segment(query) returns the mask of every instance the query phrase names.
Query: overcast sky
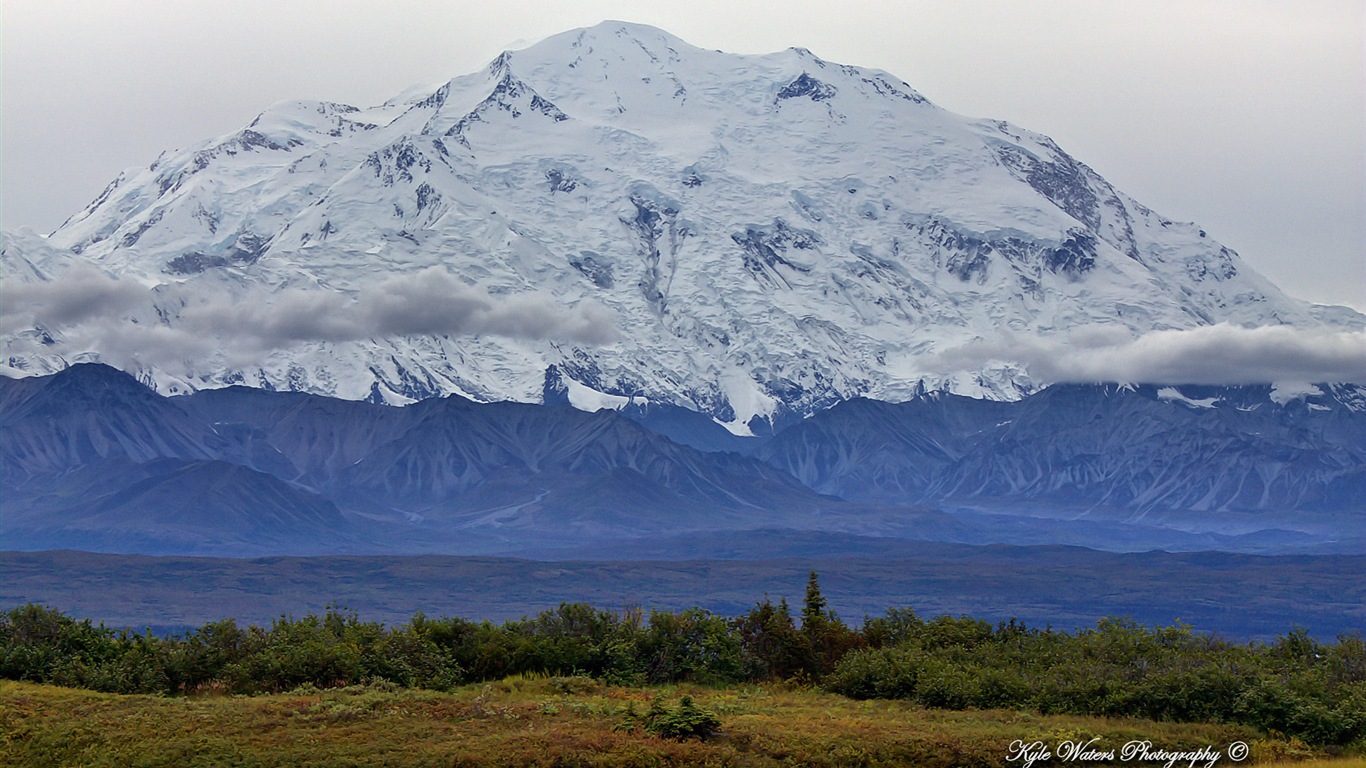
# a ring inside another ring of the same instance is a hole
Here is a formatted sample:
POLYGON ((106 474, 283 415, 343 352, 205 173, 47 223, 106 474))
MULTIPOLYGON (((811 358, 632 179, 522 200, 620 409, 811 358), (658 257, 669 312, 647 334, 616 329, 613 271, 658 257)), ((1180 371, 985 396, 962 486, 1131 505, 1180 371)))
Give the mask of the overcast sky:
POLYGON ((1356 1, 1035 0, 1031 2, 950 2, 786 0, 782 2, 595 0, 561 3, 526 0, 483 2, 320 0, 136 0, 5 0, 2 11, 3 195, 0 224, 49 231, 87 203, 123 168, 148 164, 161 152, 237 130, 272 103, 297 97, 374 105, 417 83, 435 83, 479 69, 503 49, 610 18, 657 25, 698 46, 751 54, 803 46, 827 60, 886 69, 946 109, 972 116, 1000 118, 1046 134, 1138 200, 1171 218, 1195 221, 1295 296, 1366 309, 1366 3, 1356 1))

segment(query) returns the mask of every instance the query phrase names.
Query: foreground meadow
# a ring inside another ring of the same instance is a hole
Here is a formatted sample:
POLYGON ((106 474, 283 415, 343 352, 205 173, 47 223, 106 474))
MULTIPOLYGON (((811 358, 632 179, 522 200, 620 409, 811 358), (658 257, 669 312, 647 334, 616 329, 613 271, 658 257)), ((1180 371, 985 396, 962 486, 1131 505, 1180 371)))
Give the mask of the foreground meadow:
MULTIPOLYGON (((1238 764, 1227 757, 1235 742, 1249 745, 1243 765, 1289 760, 1324 760, 1328 755, 1292 739, 1272 737, 1245 726, 1163 723, 1142 720, 1042 715, 1006 710, 951 711, 928 709, 906 701, 856 700, 814 689, 778 685, 629 687, 581 677, 516 676, 495 682, 465 686, 450 692, 406 690, 385 683, 321 690, 307 686, 282 694, 243 696, 210 692, 178 697, 112 694, 19 682, 0 681, 0 766, 681 766, 1002 766, 1023 764, 1009 759, 1014 741, 1043 742, 1054 756, 1035 765, 1057 765, 1066 742, 1091 742, 1096 750, 1117 750, 1130 741, 1151 741, 1155 750, 1186 751, 1211 748, 1224 754, 1218 765, 1238 764), (652 706, 676 714, 685 695, 720 722, 702 738, 661 736, 642 727, 652 706)), ((1366 761, 1340 758, 1306 765, 1363 766, 1366 761)), ((1161 765, 1160 761, 1134 760, 1129 765, 1161 765)))
POLYGON ((225 619, 174 637, 117 630, 31 604, 0 613, 0 765, 37 766, 355 765, 530 766, 1035 766, 1099 764, 1205 766, 1329 759, 1353 766, 1366 751, 1366 641, 1357 633, 1323 644, 1296 628, 1272 643, 1230 643, 1183 625, 1149 628, 1115 617, 1074 633, 948 616, 925 619, 902 607, 851 628, 829 610, 813 571, 799 612, 765 598, 745 614, 726 618, 703 610, 611 612, 576 603, 504 624, 422 616, 392 627, 339 610, 244 627, 225 619))

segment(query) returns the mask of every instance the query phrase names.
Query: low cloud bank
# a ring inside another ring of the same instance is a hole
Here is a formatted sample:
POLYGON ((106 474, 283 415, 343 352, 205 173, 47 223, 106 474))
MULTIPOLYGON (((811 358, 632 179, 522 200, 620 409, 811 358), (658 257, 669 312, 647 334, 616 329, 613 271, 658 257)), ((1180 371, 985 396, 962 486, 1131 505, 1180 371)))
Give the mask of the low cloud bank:
MULTIPOLYGON (((353 295, 322 289, 252 290, 232 296, 230 286, 205 280, 150 289, 130 279, 113 279, 93 267, 77 266, 51 283, 5 282, 0 300, 0 320, 5 334, 39 326, 57 339, 56 344, 30 337, 35 350, 72 357, 92 350, 114 364, 157 365, 220 358, 240 366, 255 364, 271 352, 309 343, 334 343, 400 336, 486 335, 602 346, 620 338, 614 312, 587 300, 569 308, 542 292, 494 296, 471 288, 440 268, 396 276, 353 295), (175 317, 171 325, 161 321, 162 314, 175 317)), ((1010 334, 949 349, 920 361, 928 371, 945 374, 980 370, 1004 363, 1020 364, 1039 383, 1112 381, 1163 384, 1247 384, 1285 382, 1366 382, 1366 331, 1303 330, 1284 326, 1250 328, 1222 324, 1192 329, 1157 331, 1135 337, 1123 329, 1090 329, 1054 336, 1010 334)))
POLYGON ((147 300, 149 290, 135 281, 113 279, 93 267, 78 265, 69 270, 57 281, 37 283, 23 283, 8 279, 0 296, 0 318, 5 331, 27 323, 36 322, 48 327, 59 327, 94 320, 112 320, 147 300))
POLYGON ((467 286, 438 268, 391 278, 351 298, 339 293, 324 291, 288 291, 259 298, 261 303, 205 297, 186 304, 180 318, 185 328, 206 333, 231 327, 237 335, 245 334, 259 349, 274 349, 314 341, 339 342, 400 336, 456 335, 491 335, 534 340, 561 340, 593 345, 609 344, 618 337, 612 312, 588 301, 573 307, 562 306, 547 294, 533 293, 494 297, 467 286))
POLYGON ((930 365, 945 372, 980 369, 991 363, 1014 362, 1024 366, 1037 381, 1049 383, 1124 382, 1162 384, 1201 384, 1224 385, 1288 382, 1366 382, 1366 331, 1305 330, 1284 326, 1248 328, 1222 324, 1186 330, 1154 331, 1135 338, 1122 331, 1086 331, 1056 338, 1007 334, 996 340, 974 342, 936 355, 930 365))
POLYGON ((322 289, 289 289, 277 292, 251 291, 234 297, 225 286, 194 282, 149 289, 130 279, 117 280, 89 267, 76 267, 54 282, 5 285, 0 318, 6 333, 28 327, 40 327, 59 339, 55 351, 68 355, 97 350, 105 359, 149 363, 206 359, 218 354, 245 359, 306 343, 355 341, 400 336, 493 335, 520 339, 564 341, 594 346, 610 343, 619 337, 613 312, 591 301, 568 307, 541 293, 493 296, 469 287, 439 268, 394 277, 352 296, 322 289), (170 324, 161 321, 161 313, 175 317, 170 324))

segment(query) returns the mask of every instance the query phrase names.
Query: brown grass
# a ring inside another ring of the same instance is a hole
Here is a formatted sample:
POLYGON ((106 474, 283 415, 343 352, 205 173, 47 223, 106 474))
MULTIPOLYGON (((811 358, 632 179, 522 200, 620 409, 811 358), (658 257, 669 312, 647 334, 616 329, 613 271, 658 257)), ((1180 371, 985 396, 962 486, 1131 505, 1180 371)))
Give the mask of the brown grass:
MULTIPOLYGON (((1100 745, 1115 748, 1129 740, 1146 739, 1165 749, 1221 748, 1237 739, 1253 745, 1252 762, 1326 757, 1295 743, 1274 739, 1242 727, 1050 716, 1008 711, 939 712, 896 701, 855 701, 826 693, 773 686, 644 689, 611 687, 592 680, 519 677, 447 693, 362 687, 255 697, 205 695, 189 698, 117 695, 0 681, 0 766, 596 766, 1004 766, 1013 740, 1056 742, 1100 736, 1100 745), (655 695, 672 704, 686 692, 721 718, 722 733, 707 741, 672 741, 622 727, 628 708, 644 714, 655 695)), ((1346 768, 1366 765, 1361 759, 1302 763, 1303 768, 1346 768)))

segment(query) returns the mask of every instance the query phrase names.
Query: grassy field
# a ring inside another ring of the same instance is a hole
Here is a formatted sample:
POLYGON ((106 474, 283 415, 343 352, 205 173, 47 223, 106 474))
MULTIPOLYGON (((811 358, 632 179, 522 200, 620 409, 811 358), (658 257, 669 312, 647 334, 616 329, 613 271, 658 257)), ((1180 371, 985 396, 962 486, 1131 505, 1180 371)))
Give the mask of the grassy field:
MULTIPOLYGON (((1207 746, 1226 755, 1233 742, 1245 742, 1251 750, 1243 764, 1309 760, 1302 766, 1366 766, 1362 759, 1336 757, 1242 727, 1038 715, 1021 712, 928 710, 900 701, 857 701, 817 691, 778 686, 632 688, 611 686, 586 678, 517 677, 443 693, 364 685, 329 690, 301 689, 286 694, 250 697, 218 695, 211 691, 190 697, 117 695, 0 680, 0 766, 612 766, 1020 766, 1022 761, 1007 761, 1013 741, 1043 742, 1054 757, 1035 766, 1060 765, 1062 744, 1099 738, 1094 748, 1116 751, 1129 741, 1150 740, 1156 749, 1192 751, 1207 746), (672 740, 633 727, 656 699, 673 708, 685 694, 720 718, 720 729, 708 739, 672 740)), ((1127 761, 1133 765, 1163 765, 1160 761, 1127 761)), ((1218 765, 1237 765, 1226 756, 1218 765)))

